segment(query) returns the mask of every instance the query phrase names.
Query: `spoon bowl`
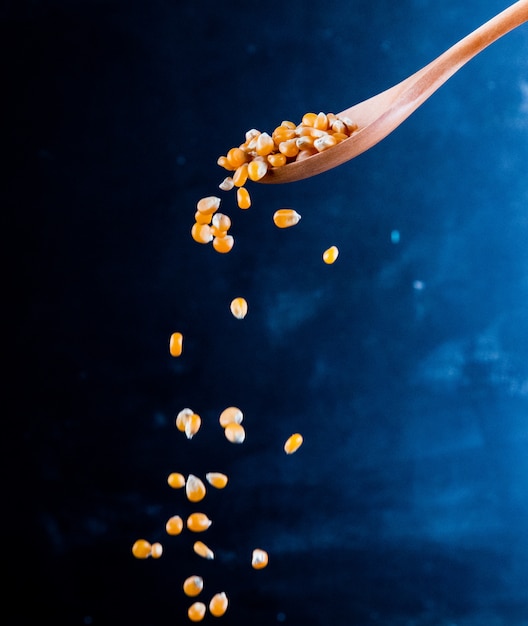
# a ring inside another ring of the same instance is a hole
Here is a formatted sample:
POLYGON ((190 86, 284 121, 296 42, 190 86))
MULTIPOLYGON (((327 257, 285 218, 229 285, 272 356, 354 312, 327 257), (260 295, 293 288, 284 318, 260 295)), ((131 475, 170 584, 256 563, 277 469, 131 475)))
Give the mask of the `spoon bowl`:
POLYGON ((300 161, 294 161, 281 167, 271 168, 259 182, 271 184, 293 182, 308 178, 343 164, 369 149, 387 136, 404 121, 441 86, 466 63, 492 43, 518 26, 528 21, 528 0, 519 0, 465 37, 427 65, 398 84, 341 112, 337 115, 350 118, 360 128, 351 137, 324 151, 300 161))

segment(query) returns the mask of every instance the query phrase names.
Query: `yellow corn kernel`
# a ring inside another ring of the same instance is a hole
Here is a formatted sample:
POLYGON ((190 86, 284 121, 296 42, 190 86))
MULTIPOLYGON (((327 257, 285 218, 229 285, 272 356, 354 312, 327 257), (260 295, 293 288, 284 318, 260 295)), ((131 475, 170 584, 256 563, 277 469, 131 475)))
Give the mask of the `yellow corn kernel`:
POLYGON ((284 125, 279 126, 273 131, 272 136, 274 143, 278 146, 282 142, 296 137, 295 129, 288 128, 284 125))
POLYGON ((275 212, 273 216, 273 220, 276 226, 280 228, 286 228, 291 227, 295 225, 300 221, 301 217, 294 209, 280 209, 275 212))
POLYGON ((248 309, 248 305, 246 300, 241 297, 237 297, 232 300, 230 304, 230 309, 233 316, 238 319, 243 319, 247 315, 248 309))
POLYGON ((224 178, 222 182, 219 184, 219 188, 224 191, 228 191, 232 189, 234 185, 233 177, 229 176, 225 178, 224 178))
POLYGON ((339 143, 344 140, 349 138, 349 135, 345 133, 335 133, 331 136, 336 140, 336 143, 339 143))
POLYGON ((284 451, 288 454, 292 454, 298 450, 301 446, 303 442, 303 438, 301 434, 295 433, 290 436, 287 440, 284 445, 284 451))
POLYGON ((213 237, 210 226, 207 224, 201 224, 196 221, 191 230, 191 235, 193 239, 197 242, 202 244, 206 244, 212 241, 213 237))
POLYGON ((186 495, 189 501, 194 502, 201 501, 205 497, 206 493, 206 489, 204 484, 202 480, 193 474, 189 474, 187 478, 185 489, 186 489, 186 495))
POLYGON ((183 590, 185 594, 190 597, 194 597, 200 594, 203 589, 203 577, 196 575, 192 575, 185 580, 183 584, 183 590))
POLYGON ((196 541, 193 546, 193 549, 196 554, 208 560, 214 560, 214 552, 204 543, 200 541, 196 541))
POLYGON ((266 156, 272 152, 275 148, 275 144, 272 137, 267 133, 263 132, 257 137, 255 149, 257 155, 262 156, 266 156))
POLYGON ((212 522, 206 514, 197 512, 189 515, 186 522, 187 527, 190 531, 195 532, 202 532, 207 530, 211 526, 212 522))
POLYGON ((261 160, 254 160, 248 164, 248 176, 250 180, 254 181, 258 181, 266 175, 268 168, 268 162, 261 160))
POLYGON ((188 616, 191 621, 196 622, 202 621, 205 615, 206 609, 206 605, 201 602, 195 602, 189 607, 188 612, 188 616))
POLYGON ((238 424, 235 422, 227 424, 224 430, 225 436, 230 442, 238 444, 242 443, 245 439, 245 432, 244 427, 240 424, 238 424))
POLYGON ((201 418, 197 413, 193 413, 187 417, 185 424, 185 433, 188 439, 192 439, 193 436, 197 433, 200 428, 201 424, 201 418))
POLYGON ((154 559, 160 558, 162 556, 163 550, 162 544, 158 542, 156 542, 152 544, 151 551, 151 557, 154 559))
POLYGON ((217 160, 217 164, 225 169, 229 171, 233 171, 237 168, 231 165, 228 160, 226 156, 220 156, 217 160))
POLYGON ((143 539, 139 539, 135 541, 132 547, 132 553, 135 558, 140 559, 144 559, 148 558, 151 554, 151 550, 152 546, 147 540, 143 539))
POLYGON ((288 120, 283 120, 280 125, 289 129, 295 130, 296 126, 296 124, 295 123, 288 120))
POLYGON ((186 482, 185 477, 182 473, 173 472, 167 477, 167 481, 170 487, 174 489, 178 489, 184 487, 186 482))
POLYGON ((206 474, 206 480, 214 487, 218 489, 222 489, 226 486, 228 482, 228 478, 225 474, 218 472, 210 472, 206 474))
POLYGON ((324 151, 336 145, 338 141, 331 135, 325 135, 314 140, 314 146, 318 152, 324 151))
POLYGON ((318 129, 319 130, 327 130, 328 126, 328 119, 327 115, 323 112, 320 112, 316 117, 313 123, 314 128, 318 129))
POLYGON ((258 130, 254 128, 251 129, 247 131, 246 130, 245 137, 246 143, 257 137, 262 133, 258 130))
POLYGON ((296 139, 296 144, 300 151, 308 149, 312 149, 314 145, 314 139, 312 136, 308 135, 304 135, 299 137, 296 139))
POLYGON ((248 176, 248 163, 244 163, 239 166, 233 175, 233 180, 234 186, 238 187, 242 187, 246 183, 248 176))
POLYGON ((212 222, 213 228, 221 232, 227 232, 231 226, 231 219, 227 215, 220 213, 216 213, 213 217, 212 222))
POLYGON ((341 120, 337 118, 332 122, 331 127, 332 131, 335 133, 343 134, 347 134, 348 129, 347 128, 346 124, 341 120))
POLYGON ((229 424, 233 423, 240 424, 243 420, 243 412, 237 407, 229 407, 223 410, 219 418, 220 425, 224 428, 229 424))
POLYGON ((331 246, 330 248, 326 249, 323 253, 322 257, 324 262, 327 264, 333 264, 336 260, 339 254, 339 249, 335 246, 331 246))
POLYGON ((230 235, 225 235, 221 237, 214 237, 213 242, 213 247, 217 252, 222 253, 227 253, 233 248, 234 242, 234 237, 230 235))
POLYGON ((267 157, 269 164, 273 167, 281 167, 285 165, 287 161, 287 157, 283 154, 281 152, 277 153, 271 154, 267 157))
POLYGON ((204 214, 199 211, 195 211, 195 222, 201 225, 206 224, 210 224, 211 222, 212 215, 210 214, 204 214))
POLYGON ((251 205, 251 199, 249 193, 246 188, 242 186, 237 189, 237 203, 239 208, 244 209, 248 209, 251 205))
POLYGON ((225 592, 221 592, 214 595, 211 599, 209 605, 209 610, 212 615, 216 617, 223 616, 227 610, 228 606, 228 600, 227 596, 225 592))
POLYGON ((291 139, 284 141, 279 144, 279 151, 287 157, 294 157, 298 154, 299 150, 296 144, 296 139, 291 139))
POLYGON ((229 150, 226 156, 227 161, 229 165, 235 169, 239 167, 248 160, 248 156, 241 148, 235 147, 229 150))
POLYGON ((301 161, 310 157, 317 153, 317 150, 314 148, 310 149, 302 150, 297 154, 296 161, 301 161))
POLYGON ((179 357, 182 353, 183 349, 183 334, 179 332, 175 332, 171 334, 169 342, 169 349, 171 356, 175 357, 179 357))
POLYGON ((309 126, 313 127, 315 122, 317 118, 317 114, 309 112, 303 115, 301 124, 305 126, 309 126))
POLYGON ((165 527, 167 534, 173 536, 177 536, 182 532, 183 528, 183 521, 181 517, 176 515, 168 519, 165 527))
POLYGON ((341 117, 343 118, 339 118, 345 123, 349 135, 353 133, 360 127, 349 118, 347 117, 341 117))
POLYGON ((212 196, 207 196, 199 200, 197 204, 197 210, 201 213, 207 215, 211 215, 217 211, 220 205, 221 201, 220 197, 212 196))
POLYGON ((191 408, 184 408, 177 414, 175 422, 176 427, 180 432, 185 432, 185 427, 187 422, 189 418, 194 412, 191 408))
POLYGON ((268 564, 268 554, 265 550, 259 549, 254 549, 252 553, 252 560, 251 564, 254 569, 261 569, 265 568, 268 564))

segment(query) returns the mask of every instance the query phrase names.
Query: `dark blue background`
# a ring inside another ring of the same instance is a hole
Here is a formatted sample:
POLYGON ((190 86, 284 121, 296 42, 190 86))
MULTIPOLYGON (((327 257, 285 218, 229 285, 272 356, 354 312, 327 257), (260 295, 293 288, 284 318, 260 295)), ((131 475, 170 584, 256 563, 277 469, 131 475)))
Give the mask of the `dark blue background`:
POLYGON ((356 0, 243 2, 235 0, 81 0, 3 2, 5 177, 5 281, 14 291, 5 303, 10 389, 16 392, 13 408, 5 408, 5 547, 15 547, 8 576, 24 600, 5 602, 11 624, 164 626, 188 622, 181 581, 192 572, 205 575, 205 599, 223 588, 232 600, 225 625, 527 626, 528 605, 528 28, 518 28, 474 59, 385 141, 346 165, 311 180, 279 187, 252 185, 253 207, 243 213, 230 193, 222 197, 237 240, 231 255, 221 255, 192 241, 189 233, 197 199, 215 193, 224 175, 215 162, 252 127, 271 131, 283 118, 297 121, 305 111, 338 111, 403 79, 506 6, 506 0, 356 0), (225 491, 210 493, 201 507, 215 520, 204 539, 218 552, 215 562, 207 563, 192 554, 189 534, 170 539, 163 531, 167 517, 192 511, 182 493, 170 490, 164 480, 170 471, 201 473, 224 470, 231 478, 225 491), (234 404, 244 409, 247 439, 243 446, 229 445, 216 422, 221 409, 234 404), (201 432, 189 443, 174 427, 174 415, 188 405, 205 420, 201 432), (166 552, 159 561, 134 561, 129 548, 137 537, 163 541, 166 552), (279 232, 270 220, 274 210, 292 205, 303 217, 296 228, 279 232), (282 453, 283 440, 295 430, 304 433, 305 445, 291 458, 282 453), (243 322, 229 315, 229 301, 239 294, 248 298, 250 312, 243 322), (257 573, 248 564, 254 546, 270 551, 270 567, 257 573), (186 335, 182 358, 168 356, 168 336, 176 329, 186 335), (323 265, 320 253, 334 243, 342 253, 334 266, 323 265))

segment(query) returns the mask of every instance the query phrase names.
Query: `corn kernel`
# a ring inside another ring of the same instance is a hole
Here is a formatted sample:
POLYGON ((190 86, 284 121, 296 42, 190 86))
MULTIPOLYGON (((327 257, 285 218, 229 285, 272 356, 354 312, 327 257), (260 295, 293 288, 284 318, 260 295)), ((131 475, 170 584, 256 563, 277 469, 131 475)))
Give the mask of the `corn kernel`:
POLYGON ((254 549, 252 553, 252 560, 251 564, 254 569, 261 569, 265 568, 268 564, 268 554, 265 550, 259 549, 254 549))
POLYGON ((205 224, 209 224, 211 223, 212 215, 210 214, 204 214, 199 211, 195 211, 195 222, 201 225, 205 224))
POLYGON ((165 527, 167 534, 172 536, 176 536, 182 533, 183 527, 183 521, 181 517, 176 515, 168 519, 165 527))
POLYGON ((196 575, 192 575, 185 580, 183 584, 183 590, 185 594, 190 597, 194 597, 200 594, 203 589, 203 577, 196 575))
POLYGON ((275 148, 275 144, 271 136, 267 133, 263 132, 257 138, 255 149, 257 155, 262 156, 266 156, 272 152, 275 148))
POLYGON ((220 205, 221 201, 220 197, 212 196, 207 196, 199 200, 197 204, 197 210, 201 213, 207 215, 211 215, 217 211, 220 205))
POLYGON ((303 115, 302 120, 302 125, 307 126, 309 126, 313 127, 315 122, 317 118, 317 114, 313 113, 307 113, 303 115))
POLYGON ((235 168, 239 167, 249 159, 247 155, 241 148, 235 147, 229 150, 226 156, 229 165, 235 168))
POLYGON ((194 575, 190 576, 183 581, 183 593, 187 596, 192 598, 196 596, 200 595, 203 589, 203 577, 194 575))
POLYGON ((292 454, 298 450, 301 446, 303 442, 303 438, 301 434, 295 433, 290 436, 287 440, 284 445, 284 451, 288 454, 292 454))
POLYGON ((314 144, 314 138, 308 135, 304 135, 299 137, 296 139, 296 144, 300 151, 313 148, 314 144))
POLYGON ((214 237, 213 242, 213 247, 217 252, 222 253, 227 253, 233 248, 234 242, 234 237, 230 235, 225 235, 221 237, 214 237))
POLYGON ((182 354, 183 348, 183 337, 182 333, 178 332, 171 333, 169 344, 169 351, 172 357, 178 357, 182 354))
POLYGON ((186 482, 184 474, 174 472, 168 475, 167 481, 170 487, 174 489, 178 489, 184 487, 186 482))
POLYGON ((281 125, 279 126, 273 131, 272 136, 274 143, 277 145, 284 141, 295 138, 296 135, 295 130, 281 125))
POLYGON ((202 224, 196 221, 191 230, 191 235, 193 239, 197 242, 202 244, 206 244, 212 241, 213 237, 209 224, 202 224))
POLYGON ((163 548, 161 543, 157 542, 156 542, 152 544, 151 551, 151 556, 153 559, 157 559, 161 557, 163 552, 163 548))
POLYGON ((225 169, 229 171, 233 171, 237 168, 231 165, 228 160, 226 156, 220 156, 217 160, 217 164, 225 169))
POLYGON ((225 436, 230 442, 238 444, 242 443, 245 439, 245 431, 243 426, 234 422, 227 424, 224 430, 225 436))
POLYGON ((288 120, 283 120, 280 125, 289 129, 295 130, 296 126, 296 124, 288 120))
POLYGON ((218 472, 210 472, 206 474, 206 480, 214 487, 218 489, 222 489, 226 486, 228 482, 228 478, 225 474, 218 472))
POLYGON ((296 139, 291 139, 284 141, 279 144, 279 151, 287 157, 295 157, 299 153, 299 149, 296 144, 296 139))
POLYGON ((237 407, 229 407, 223 410, 219 418, 220 423, 223 428, 232 423, 240 424, 243 420, 243 414, 241 410, 237 407))
POLYGON ((223 616, 227 610, 228 606, 228 600, 227 596, 225 592, 221 592, 214 595, 211 599, 209 605, 209 610, 212 615, 216 617, 223 616))
POLYGON ((273 216, 273 220, 276 226, 280 228, 286 228, 291 227, 295 225, 300 221, 301 217, 295 210, 291 209, 280 209, 275 212, 273 216))
POLYGON ((326 130, 328 127, 328 119, 327 115, 323 112, 320 112, 316 117, 313 123, 314 128, 318 129, 319 130, 326 130))
POLYGON ((237 190, 237 203, 239 208, 244 209, 248 209, 251 205, 251 199, 249 193, 245 187, 239 187, 237 190))
POLYGON ((331 246, 330 248, 326 249, 323 253, 323 261, 327 264, 333 264, 336 260, 339 254, 339 249, 335 246, 331 246))
POLYGON ((317 154, 317 150, 314 148, 311 149, 301 150, 297 156, 295 161, 301 161, 314 155, 315 154, 317 154))
POLYGON ((194 502, 199 502, 205 497, 206 493, 206 489, 203 481, 193 474, 189 474, 187 478, 185 489, 186 489, 186 495, 189 501, 194 502))
POLYGON ((193 548, 194 552, 199 556, 208 560, 214 560, 214 552, 204 543, 200 541, 194 542, 193 548))
POLYGON ((234 186, 234 182, 232 176, 227 176, 229 177, 224 178, 222 182, 219 184, 219 188, 224 191, 230 191, 234 186))
POLYGON ((267 158, 269 163, 272 167, 281 167, 285 165, 287 161, 287 157, 283 154, 279 152, 279 153, 270 154, 267 158))
POLYGON ((185 427, 187 422, 189 418, 194 412, 191 408, 184 408, 177 414, 175 422, 176 427, 180 432, 185 432, 185 427))
POLYGON ((243 319, 247 315, 248 309, 248 305, 246 300, 242 297, 238 297, 233 299, 230 305, 230 309, 233 316, 238 319, 243 319))
POLYGON ((202 621, 205 615, 206 609, 206 605, 201 602, 195 602, 189 607, 188 612, 188 616, 191 621, 196 622, 202 621))
POLYGON ((254 181, 258 181, 266 175, 268 168, 268 163, 265 161, 258 160, 253 160, 248 166, 248 176, 250 180, 254 181))
POLYGON ((336 145, 337 141, 332 135, 325 135, 314 140, 314 146, 318 152, 324 151, 336 145))
POLYGON ((223 231, 224 232, 228 231, 231 226, 231 219, 226 215, 221 213, 217 213, 213 216, 212 223, 213 227, 219 231, 223 231))
POLYGON ((234 186, 238 187, 242 187, 246 183, 248 176, 248 163, 244 163, 239 166, 233 175, 233 180, 234 186))
POLYGON ((195 532, 202 532, 206 530, 211 526, 212 522, 207 516, 206 514, 197 512, 189 515, 186 522, 187 527, 190 531, 195 532))
POLYGON ((151 550, 152 546, 147 540, 143 539, 139 539, 132 545, 132 553, 135 558, 140 559, 144 559, 148 558, 151 554, 151 550))
POLYGON ((193 413, 186 419, 185 426, 185 433, 188 439, 192 439, 193 436, 197 433, 200 428, 201 424, 201 418, 197 413, 193 413))

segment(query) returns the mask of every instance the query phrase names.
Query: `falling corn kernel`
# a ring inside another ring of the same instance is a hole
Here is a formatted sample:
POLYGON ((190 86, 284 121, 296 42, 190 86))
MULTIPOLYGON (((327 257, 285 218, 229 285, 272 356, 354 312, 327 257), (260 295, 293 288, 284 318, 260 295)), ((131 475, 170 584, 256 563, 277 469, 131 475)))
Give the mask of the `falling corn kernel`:
POLYGON ((225 592, 221 592, 214 595, 211 599, 209 605, 209 610, 212 615, 216 617, 223 616, 227 610, 228 606, 228 600, 227 596, 225 592))
POLYGON ((226 156, 228 162, 232 167, 237 168, 247 161, 248 157, 244 151, 240 148, 235 147, 229 150, 226 156))
POLYGON ((187 527, 190 531, 195 532, 204 532, 211 526, 212 522, 206 514, 197 512, 189 515, 186 522, 187 527))
POLYGON ((177 515, 170 517, 167 521, 165 526, 167 534, 174 536, 181 534, 183 527, 183 521, 181 517, 177 515))
MULTIPOLYGON (((196 211, 195 214, 195 222, 198 224, 202 225, 206 225, 210 224, 212 219, 212 215, 210 214, 206 214, 208 215, 198 212, 200 211, 196 211)), ((196 230, 193 234, 193 238, 195 238, 196 230)))
POLYGON ((178 332, 174 332, 170 337, 169 345, 169 349, 171 356, 175 357, 179 357, 182 353, 183 349, 183 337, 182 333, 178 332))
POLYGON ((333 264, 336 260, 339 254, 339 249, 335 246, 331 246, 331 247, 327 249, 324 251, 322 256, 324 263, 329 264, 333 264))
POLYGON ((238 444, 242 443, 245 439, 245 431, 243 426, 235 422, 227 424, 224 430, 225 436, 230 442, 238 444))
POLYGON ((232 177, 228 176, 219 184, 219 188, 224 191, 228 191, 232 189, 234 186, 234 182, 232 177))
POLYGON ((184 487, 186 482, 185 477, 182 473, 173 472, 167 477, 167 481, 170 487, 174 489, 178 489, 184 487))
POLYGON ((211 215, 217 211, 220 205, 221 201, 220 197, 213 196, 209 196, 203 198, 199 200, 196 207, 199 212, 206 215, 211 215))
POLYGON ((226 215, 222 213, 218 213, 213 216, 212 223, 213 229, 217 230, 214 232, 224 232, 228 231, 231 226, 231 219, 226 215))
POLYGON ((251 204, 251 199, 249 193, 245 187, 239 187, 237 190, 237 201, 238 207, 242 209, 246 209, 250 208, 251 204))
POLYGON ((238 167, 234 173, 232 178, 233 180, 234 186, 238 187, 242 187, 246 183, 248 176, 248 163, 244 163, 238 167))
POLYGON ((232 249, 234 244, 234 237, 230 235, 226 235, 222 237, 214 237, 213 242, 213 247, 217 252, 222 253, 227 253, 232 249))
POLYGON ((163 550, 162 544, 158 542, 156 542, 152 544, 151 551, 151 557, 154 559, 160 558, 162 556, 163 550))
POLYGON ((144 539, 139 539, 132 545, 132 553, 135 558, 140 559, 144 559, 148 558, 151 554, 151 550, 152 548, 151 543, 144 539))
POLYGON ((192 439, 193 436, 197 433, 200 428, 201 424, 201 418, 197 413, 193 413, 186 419, 185 426, 185 433, 188 439, 192 439))
POLYGON ((253 181, 257 181, 261 179, 266 175, 268 168, 268 163, 262 160, 256 161, 256 160, 249 163, 248 168, 248 175, 249 179, 253 181))
POLYGON ((198 222, 194 222, 196 223, 192 226, 191 233, 192 238, 197 242, 203 244, 207 244, 213 239, 213 235, 210 226, 207 224, 203 224, 198 222))
POLYGON ((268 554, 265 550, 259 549, 254 549, 252 553, 252 560, 251 564, 254 569, 261 569, 265 568, 268 564, 268 554))
POLYGON ((206 605, 201 602, 195 602, 189 607, 188 612, 188 616, 191 621, 196 622, 203 620, 206 610, 206 605))
POLYGON ((303 442, 303 438, 301 434, 295 433, 290 436, 287 440, 284 445, 284 451, 288 454, 292 454, 299 449, 303 442))
POLYGON ((187 422, 189 418, 194 412, 189 408, 185 408, 178 412, 176 417, 175 424, 178 430, 185 433, 185 427, 187 422))
POLYGON ((218 489, 222 489, 226 486, 228 481, 228 477, 224 474, 219 472, 210 472, 206 474, 206 480, 214 487, 218 489))
POLYGON ((203 589, 203 577, 196 575, 192 575, 185 580, 183 584, 183 590, 186 595, 190 597, 194 597, 200 594, 203 589))
POLYGON ((194 552, 201 557, 210 560, 214 560, 214 552, 204 543, 200 541, 196 541, 193 546, 194 552))
POLYGON ((206 489, 204 484, 202 480, 193 474, 189 474, 187 478, 185 489, 186 489, 186 495, 189 501, 194 502, 199 502, 205 497, 206 493, 206 489))
POLYGON ((223 410, 219 418, 220 425, 224 428, 231 423, 241 424, 243 420, 243 414, 241 410, 237 407, 232 406, 223 410))
POLYGON ((287 228, 296 225, 300 220, 302 216, 292 209, 280 209, 275 212, 273 216, 273 220, 276 226, 280 228, 287 228))
POLYGON ((246 300, 242 297, 238 297, 233 299, 230 305, 231 312, 235 318, 239 319, 243 319, 246 315, 248 311, 248 305, 246 300))

